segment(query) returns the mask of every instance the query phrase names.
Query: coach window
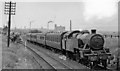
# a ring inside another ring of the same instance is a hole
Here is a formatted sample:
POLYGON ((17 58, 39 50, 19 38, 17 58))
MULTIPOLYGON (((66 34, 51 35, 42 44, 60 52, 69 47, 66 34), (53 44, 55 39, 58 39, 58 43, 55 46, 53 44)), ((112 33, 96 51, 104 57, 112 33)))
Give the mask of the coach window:
POLYGON ((49 40, 49 36, 47 36, 48 41, 49 40))
POLYGON ((35 39, 35 34, 34 37, 35 39))
POLYGON ((49 36, 47 36, 47 40, 49 40, 49 36))
POLYGON ((48 36, 48 40, 50 41, 50 36, 48 36))
POLYGON ((42 41, 42 37, 41 35, 41 39, 42 41))
POLYGON ((39 39, 39 36, 37 36, 37 39, 39 39))
POLYGON ((49 41, 49 37, 48 35, 48 39, 49 41))
POLYGON ((42 39, 43 39, 42 35, 41 38, 42 39))
POLYGON ((59 42, 58 36, 57 38, 57 42, 59 42))
POLYGON ((51 41, 54 41, 54 37, 53 39, 54 36, 52 36, 51 39, 51 41))
POLYGON ((60 42, 58 40, 58 36, 56 39, 56 42, 60 42))
POLYGON ((54 41, 53 40, 51 36, 50 34, 50 41, 54 41))
POLYGON ((50 36, 48 36, 48 40, 50 41, 50 36))
POLYGON ((55 42, 57 42, 57 37, 55 35, 55 42))
MULTIPOLYGON (((54 41, 54 38, 52 38, 52 41, 54 41)), ((53 35, 53 37, 54 37, 54 36, 53 35)))
POLYGON ((60 36, 58 36, 58 42, 60 42, 60 36))
POLYGON ((54 42, 56 42, 57 38, 55 35, 54 42))
POLYGON ((58 37, 56 35, 56 41, 54 42, 58 42, 58 37))
POLYGON ((60 42, 60 37, 58 37, 58 42, 60 42))
POLYGON ((48 36, 48 40, 50 41, 50 36, 48 36))
POLYGON ((56 42, 58 42, 58 36, 56 36, 56 42))
POLYGON ((51 41, 51 36, 49 36, 49 41, 51 41))
POLYGON ((48 40, 48 36, 46 36, 46 40, 48 40))
POLYGON ((43 40, 43 35, 41 39, 43 40))
POLYGON ((49 38, 50 42, 51 40, 51 35, 49 38))
POLYGON ((42 39, 41 35, 40 38, 41 39, 42 39))
POLYGON ((41 38, 42 40, 42 35, 41 38))
POLYGON ((55 39, 53 35, 52 37, 52 41, 56 40, 55 39))
POLYGON ((54 41, 54 36, 52 36, 52 41, 54 41))
POLYGON ((58 35, 56 38, 56 42, 58 42, 58 35))
POLYGON ((46 40, 48 40, 48 36, 46 36, 46 40))
POLYGON ((56 37, 55 35, 54 42, 56 42, 56 37))
POLYGON ((51 36, 49 36, 49 41, 51 41, 51 36))
POLYGON ((52 41, 53 40, 51 35, 50 37, 50 41, 52 41))

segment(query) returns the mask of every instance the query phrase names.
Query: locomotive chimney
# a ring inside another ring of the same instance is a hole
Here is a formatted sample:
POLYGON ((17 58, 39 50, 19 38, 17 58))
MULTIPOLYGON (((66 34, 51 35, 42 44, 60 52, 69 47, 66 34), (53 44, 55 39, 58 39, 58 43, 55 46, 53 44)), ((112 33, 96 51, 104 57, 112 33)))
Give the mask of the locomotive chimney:
POLYGON ((96 34, 96 29, 92 29, 91 32, 91 34, 96 34))

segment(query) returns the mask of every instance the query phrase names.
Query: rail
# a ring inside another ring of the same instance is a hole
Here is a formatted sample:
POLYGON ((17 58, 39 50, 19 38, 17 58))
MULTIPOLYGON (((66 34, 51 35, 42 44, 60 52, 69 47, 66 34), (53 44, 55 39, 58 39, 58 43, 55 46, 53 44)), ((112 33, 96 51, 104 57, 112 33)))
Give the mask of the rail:
MULTIPOLYGON (((23 45, 27 47, 27 49, 28 49, 34 53, 35 55, 41 59, 43 59, 51 68, 52 69, 56 70, 59 69, 72 69, 72 68, 65 64, 60 61, 59 61, 56 59, 52 57, 46 53, 39 50, 39 52, 37 49, 27 46, 23 43, 23 45)), ((34 45, 34 47, 35 47, 35 46, 34 45)))

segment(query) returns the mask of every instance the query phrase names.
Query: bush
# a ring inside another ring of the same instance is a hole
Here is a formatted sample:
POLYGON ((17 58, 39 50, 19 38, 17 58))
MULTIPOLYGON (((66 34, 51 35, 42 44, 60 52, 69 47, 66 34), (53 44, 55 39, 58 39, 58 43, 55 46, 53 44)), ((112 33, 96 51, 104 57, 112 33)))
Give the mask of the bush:
POLYGON ((28 33, 42 33, 42 31, 36 30, 32 30, 28 33))

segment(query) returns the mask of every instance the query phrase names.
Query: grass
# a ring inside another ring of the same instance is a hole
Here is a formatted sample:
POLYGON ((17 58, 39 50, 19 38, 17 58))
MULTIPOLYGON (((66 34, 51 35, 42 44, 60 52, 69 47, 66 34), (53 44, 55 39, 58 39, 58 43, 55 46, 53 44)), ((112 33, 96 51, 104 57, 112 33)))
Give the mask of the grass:
POLYGON ((120 44, 119 43, 120 37, 119 39, 114 37, 113 38, 107 37, 109 38, 105 38, 105 43, 104 47, 106 47, 110 48, 111 52, 113 53, 117 50, 118 50, 119 47, 120 49, 120 44))
POLYGON ((2 68, 5 69, 32 69, 30 68, 35 69, 37 69, 35 68, 40 69, 35 61, 34 62, 33 55, 29 52, 31 51, 25 51, 25 49, 23 45, 21 44, 14 43, 10 43, 10 47, 7 47, 6 43, 8 42, 4 39, 6 38, 4 36, 2 39, 2 68), (23 60, 27 59, 26 60, 26 61, 23 60))
MULTIPOLYGON (((120 58, 120 44, 119 45, 120 38, 116 37, 112 37, 111 39, 111 37, 107 37, 106 39, 105 37, 105 43, 104 47, 106 48, 110 48, 110 52, 113 53, 111 54, 117 58, 118 56, 120 58), (119 54, 119 55, 118 55, 118 54, 119 54)), ((120 59, 119 60, 119 70, 120 68, 120 59)), ((117 67, 116 63, 114 66, 117 67)), ((116 62, 117 62, 116 58, 115 61, 116 62)))

